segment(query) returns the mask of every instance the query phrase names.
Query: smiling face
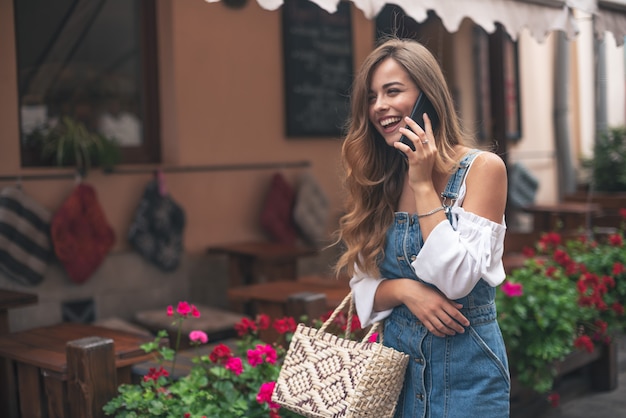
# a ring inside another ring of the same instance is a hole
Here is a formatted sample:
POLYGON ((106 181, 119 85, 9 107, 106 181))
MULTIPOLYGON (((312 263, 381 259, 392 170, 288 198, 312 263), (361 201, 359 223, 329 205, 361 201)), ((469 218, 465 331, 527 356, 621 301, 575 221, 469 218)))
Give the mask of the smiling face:
POLYGON ((398 129, 407 125, 403 118, 410 115, 420 92, 416 85, 410 77, 407 71, 392 58, 388 58, 378 64, 372 73, 369 95, 369 119, 372 124, 390 146, 401 139, 401 134, 398 129))

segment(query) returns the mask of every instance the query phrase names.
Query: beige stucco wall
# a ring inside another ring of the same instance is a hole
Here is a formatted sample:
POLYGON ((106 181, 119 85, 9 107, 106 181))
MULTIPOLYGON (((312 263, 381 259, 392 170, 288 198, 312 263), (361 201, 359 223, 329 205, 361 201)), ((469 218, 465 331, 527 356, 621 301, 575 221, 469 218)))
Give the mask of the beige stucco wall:
MULTIPOLYGON (((163 163, 168 166, 310 161, 312 171, 329 197, 334 218, 339 212, 341 197, 338 175, 339 138, 321 138, 288 140, 283 133, 284 122, 281 13, 263 10, 255 1, 250 1, 243 9, 233 10, 220 3, 213 4, 198 0, 183 1, 159 1, 160 80, 163 163)), ((271 171, 238 171, 170 174, 166 177, 172 195, 187 211, 186 249, 192 252, 202 252, 207 246, 216 243, 263 237, 257 221, 260 205, 271 175, 271 171)), ((21 170, 19 164, 17 102, 12 0, 0 0, 0 147, 0 174, 18 174, 36 171, 45 173, 58 171, 53 169, 21 170)), ((118 175, 104 176, 93 170, 85 180, 96 187, 105 212, 118 237, 115 250, 126 249, 124 239, 132 214, 149 175, 118 175)), ((26 190, 51 210, 56 209, 73 187, 73 180, 29 181, 23 185, 26 190)), ((359 9, 354 9, 353 17, 355 66, 369 52, 373 41, 373 23, 365 19, 359 9)), ((286 168, 285 173, 294 181, 298 174, 286 168)))
MULTIPOLYGON (((329 236, 341 211, 342 199, 339 164, 340 138, 316 138, 288 140, 284 134, 283 74, 281 12, 262 10, 255 0, 238 10, 229 9, 222 3, 208 3, 202 0, 159 0, 158 5, 159 67, 163 162, 165 166, 194 166, 309 161, 310 168, 285 168, 280 170, 294 185, 302 170, 311 170, 330 200, 332 222, 328 226, 329 236)), ((43 283, 35 287, 19 286, 0 274, 0 287, 34 292, 40 296, 36 306, 14 310, 9 315, 14 330, 61 321, 61 302, 87 298, 94 298, 98 318, 113 316, 130 317, 134 311, 174 303, 181 298, 226 307, 227 265, 224 256, 207 256, 206 247, 219 243, 266 238, 257 221, 273 170, 217 171, 166 174, 167 184, 172 196, 186 211, 185 247, 186 252, 182 265, 176 272, 164 274, 135 254, 127 245, 125 237, 135 209, 150 174, 122 175, 104 175, 95 169, 84 180, 94 186, 104 211, 117 236, 115 247, 100 269, 83 285, 72 284, 57 263, 51 265, 43 283)), ((0 0, 0 175, 70 172, 53 168, 21 170, 19 162, 17 88, 12 0, 0 0)), ((22 181, 24 190, 52 211, 56 210, 75 185, 69 180, 22 181)), ((353 39, 355 68, 372 48, 374 36, 372 21, 366 19, 358 9, 353 8, 353 39)), ((328 271, 329 259, 324 255, 304 262, 303 272, 328 271)), ((0 187, 14 184, 0 181, 0 187)))

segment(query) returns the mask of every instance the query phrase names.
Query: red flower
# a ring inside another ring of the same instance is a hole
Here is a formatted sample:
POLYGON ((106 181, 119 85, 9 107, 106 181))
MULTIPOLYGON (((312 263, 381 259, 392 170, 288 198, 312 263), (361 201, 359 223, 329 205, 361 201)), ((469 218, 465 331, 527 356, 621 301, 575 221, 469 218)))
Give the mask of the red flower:
POLYGON ((558 235, 560 234, 554 232, 550 232, 543 235, 540 240, 539 243, 546 247, 552 246, 556 247, 557 246, 561 243, 561 235, 558 235))
POLYGON ((571 259, 569 255, 564 251, 560 249, 557 249, 554 253, 553 257, 556 262, 561 265, 564 266, 571 264, 571 259))
POLYGON ((574 342, 575 347, 580 349, 584 349, 590 353, 594 352, 594 345, 590 337, 586 335, 582 335, 577 338, 574 342))
POLYGON ((559 406, 560 402, 560 395, 557 393, 552 393, 548 396, 548 400, 553 408, 555 408, 559 406))
POLYGON ((274 329, 280 334, 284 334, 290 332, 294 332, 297 325, 293 317, 285 317, 281 319, 276 319, 273 324, 274 329))
POLYGON ((624 313, 624 307, 618 302, 614 302, 611 308, 617 315, 623 315, 624 313))
POLYGON ((617 247, 621 247, 623 244, 623 239, 621 235, 619 234, 611 234, 608 239, 610 244, 617 247))
POLYGON ((213 363, 217 363, 219 361, 224 362, 232 357, 232 353, 229 347, 221 343, 220 342, 213 350, 210 354, 209 358, 213 363))
POLYGON ((154 368, 150 368, 149 371, 143 378, 144 381, 147 382, 151 380, 156 382, 159 378, 159 377, 163 376, 165 377, 169 376, 169 372, 161 366, 159 369, 154 368))
POLYGON ((549 277, 553 278, 555 273, 556 273, 557 269, 557 268, 553 266, 549 266, 546 270, 546 275, 549 277))
POLYGON ((621 263, 619 262, 615 262, 613 266, 613 268, 612 272, 614 276, 617 276, 625 272, 626 271, 626 267, 621 263))
POLYGON ((626 220, 626 208, 620 208, 619 213, 622 218, 622 219, 626 220))
POLYGON ((234 327, 237 332, 239 336, 242 336, 249 332, 253 332, 257 330, 257 327, 254 321, 246 317, 243 317, 240 322, 235 325, 234 327))
POLYGON ((522 254, 526 257, 530 258, 535 256, 535 251, 533 248, 525 246, 522 251, 522 254))
POLYGON ((271 323, 271 320, 269 316, 265 314, 258 314, 256 322, 259 330, 265 330, 269 328, 271 323))

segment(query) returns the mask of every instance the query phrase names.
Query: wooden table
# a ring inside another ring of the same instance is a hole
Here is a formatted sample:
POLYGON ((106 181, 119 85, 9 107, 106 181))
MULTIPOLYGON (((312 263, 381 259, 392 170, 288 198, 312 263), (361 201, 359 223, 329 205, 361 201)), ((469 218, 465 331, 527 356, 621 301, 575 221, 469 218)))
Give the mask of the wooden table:
MULTIPOLYGON (((236 287, 228 290, 228 296, 231 303, 248 303, 251 309, 248 314, 253 317, 257 314, 262 313, 268 315, 272 319, 278 319, 291 315, 298 323, 303 315, 310 319, 318 319, 327 312, 337 307, 350 291, 348 279, 337 279, 314 276, 306 276, 294 281, 279 281, 236 287)), ((269 343, 275 341, 279 335, 271 328, 260 332, 260 338, 269 343)))
POLYGON ((561 203, 545 205, 534 205, 523 207, 524 211, 533 215, 534 219, 534 232, 563 231, 574 231, 580 229, 586 229, 592 226, 591 222, 595 216, 602 213, 600 205, 592 203, 568 202, 561 202, 561 203))
POLYGON ((288 314, 287 309, 287 302, 291 296, 303 293, 317 293, 325 295, 326 301, 326 308, 333 309, 343 300, 350 290, 348 279, 339 279, 327 278, 316 276, 306 276, 294 281, 280 281, 256 284, 232 288, 228 290, 228 297, 231 302, 252 302, 255 306, 257 312, 264 313, 275 318, 281 317, 288 314))
POLYGON ((300 257, 316 255, 317 250, 310 247, 258 241, 253 241, 212 246, 208 249, 208 253, 221 254, 227 254, 229 258, 229 276, 230 286, 234 287, 242 285, 269 282, 279 280, 295 280, 297 276, 297 262, 300 257))
MULTIPOLYGON (((118 384, 131 382, 131 368, 133 364, 150 359, 153 354, 146 354, 139 346, 153 339, 149 337, 136 335, 123 331, 76 323, 64 323, 56 325, 32 329, 7 335, 0 337, 0 357, 12 361, 16 368, 21 418, 56 417, 68 417, 68 403, 73 401, 68 398, 67 380, 68 362, 66 352, 69 342, 95 336, 112 340, 114 348, 114 360, 118 384)), ((1 410, 0 415, 5 416, 1 410)))

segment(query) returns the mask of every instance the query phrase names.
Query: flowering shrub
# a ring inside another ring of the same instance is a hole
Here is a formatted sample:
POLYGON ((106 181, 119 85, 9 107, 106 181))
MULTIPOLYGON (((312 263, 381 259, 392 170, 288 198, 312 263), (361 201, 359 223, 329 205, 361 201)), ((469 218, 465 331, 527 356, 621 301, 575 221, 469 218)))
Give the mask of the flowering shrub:
MULTIPOLYGON (((119 395, 105 405, 104 410, 107 416, 121 417, 232 418, 239 417, 252 418, 263 417, 278 418, 300 417, 295 413, 282 409, 270 400, 289 343, 297 326, 296 321, 291 317, 272 319, 266 315, 261 314, 254 320, 245 317, 234 326, 239 338, 234 342, 216 344, 206 355, 198 351, 189 374, 179 379, 173 379, 176 362, 176 350, 161 345, 161 340, 168 335, 166 331, 160 331, 154 341, 141 347, 147 352, 154 352, 158 367, 151 368, 139 384, 124 384, 119 387, 119 395), (269 344, 260 339, 263 334, 278 335, 277 341, 269 344), (166 361, 172 362, 170 370, 166 368, 166 361)), ((173 317, 178 326, 175 349, 179 347, 182 321, 191 316, 199 317, 201 312, 187 302, 180 302, 175 310, 171 305, 167 309, 167 314, 173 317)), ((341 311, 325 331, 344 335, 349 321, 345 314, 341 311)), ((196 329, 189 334, 190 343, 198 349, 200 345, 208 342, 207 334, 196 329)), ((352 318, 349 330, 352 337, 360 332, 360 324, 355 314, 352 318)), ((319 319, 313 320, 314 326, 319 326, 330 317, 329 313, 319 319)), ((378 334, 373 334, 369 341, 376 341, 378 334)))
POLYGON ((177 309, 168 306, 168 315, 173 316, 179 330, 176 342, 176 350, 161 345, 160 341, 168 335, 166 331, 160 331, 154 341, 141 347, 147 352, 153 352, 159 366, 150 369, 139 384, 124 384, 119 387, 119 395, 105 405, 104 411, 107 416, 124 417, 230 418, 239 417, 268 417, 273 418, 298 416, 271 402, 271 396, 286 350, 286 346, 296 328, 295 320, 289 317, 272 320, 267 315, 259 315, 255 321, 245 318, 235 327, 240 339, 230 345, 219 343, 207 354, 202 354, 197 348, 209 341, 204 331, 194 330, 189 335, 190 342, 199 352, 193 360, 194 365, 185 377, 173 379, 176 363, 176 351, 179 347, 182 321, 191 316, 201 316, 196 307, 185 302, 179 302, 177 309), (279 335, 280 340, 268 345, 259 338, 259 332, 271 328, 279 335), (165 361, 172 362, 169 371, 165 365, 165 361))
POLYGON ((593 351, 596 345, 610 342, 614 333, 625 331, 624 303, 626 299, 626 247, 624 243, 624 228, 626 221, 626 208, 619 211, 623 219, 621 229, 596 240, 583 235, 565 240, 556 232, 545 233, 533 248, 526 248, 524 252, 527 258, 523 267, 512 271, 497 293, 499 321, 509 354, 511 366, 520 383, 541 393, 551 391, 556 371, 556 363, 575 350, 593 351))

